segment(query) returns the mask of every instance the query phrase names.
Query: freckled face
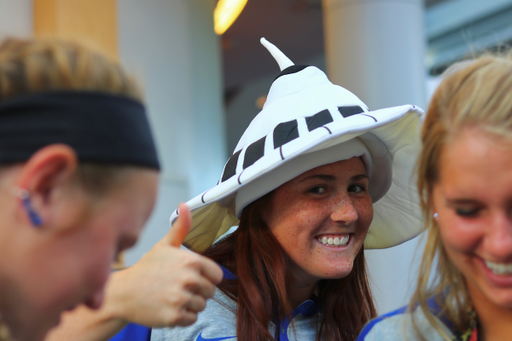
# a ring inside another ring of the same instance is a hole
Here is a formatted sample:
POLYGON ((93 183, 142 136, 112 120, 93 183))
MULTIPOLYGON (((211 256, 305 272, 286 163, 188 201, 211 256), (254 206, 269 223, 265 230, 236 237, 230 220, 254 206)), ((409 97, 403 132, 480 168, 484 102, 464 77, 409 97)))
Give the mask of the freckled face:
POLYGON ((441 155, 439 165, 439 179, 433 189, 433 210, 438 213, 438 224, 443 245, 449 257, 461 272, 466 280, 471 297, 476 306, 480 302, 485 302, 501 308, 512 309, 512 143, 495 140, 477 130, 466 130, 447 145, 441 155))
POLYGON ((349 159, 318 167, 306 172, 277 188, 274 193, 266 219, 267 224, 292 261, 292 272, 296 277, 313 284, 321 279, 334 279, 346 277, 352 270, 354 260, 362 246, 373 217, 372 201, 368 192, 368 178, 362 161, 359 156, 349 159))

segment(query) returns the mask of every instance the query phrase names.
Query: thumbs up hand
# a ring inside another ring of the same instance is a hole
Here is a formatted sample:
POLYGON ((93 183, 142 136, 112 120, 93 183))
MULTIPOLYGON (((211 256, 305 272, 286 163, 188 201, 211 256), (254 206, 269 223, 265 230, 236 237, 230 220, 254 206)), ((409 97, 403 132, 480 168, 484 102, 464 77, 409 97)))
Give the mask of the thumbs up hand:
POLYGON ((180 216, 164 238, 157 243, 141 260, 131 267, 112 274, 107 284, 106 291, 105 308, 109 307, 111 315, 128 322, 132 322, 152 327, 187 326, 197 321, 197 314, 206 308, 206 300, 214 296, 215 290, 215 285, 222 281, 222 271, 216 263, 209 259, 192 252, 179 248, 189 231, 191 224, 191 215, 187 206, 182 203, 179 207, 180 216))

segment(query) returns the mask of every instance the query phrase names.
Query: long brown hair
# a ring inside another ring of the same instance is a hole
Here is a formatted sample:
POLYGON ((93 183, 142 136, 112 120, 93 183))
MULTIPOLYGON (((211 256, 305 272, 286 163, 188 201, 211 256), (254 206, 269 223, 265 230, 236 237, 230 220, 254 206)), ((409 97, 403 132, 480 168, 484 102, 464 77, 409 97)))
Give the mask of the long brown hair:
MULTIPOLYGON (((262 218, 262 213, 269 204, 272 192, 246 207, 242 213, 238 229, 203 252, 204 255, 218 262, 236 276, 237 280, 224 280, 219 286, 220 290, 237 302, 237 336, 244 335, 243 339, 249 341, 275 340, 268 330, 269 323, 277 319, 281 320, 286 316, 290 317, 291 308, 288 302, 287 290, 290 283, 289 272, 289 258, 262 218)), ((331 280, 320 280, 316 292, 323 315, 317 326, 317 340, 355 340, 365 323, 376 315, 367 275, 363 248, 354 259, 354 269, 346 278, 331 280)))
MULTIPOLYGON (((418 284, 409 306, 411 310, 419 306, 432 326, 447 340, 451 340, 451 336, 446 334, 430 309, 428 301, 433 298, 441 309, 439 314, 450 321, 456 331, 465 331, 469 326, 469 315, 472 305, 464 277, 448 256, 444 248, 437 223, 432 217, 432 196, 433 188, 439 177, 439 161, 444 148, 465 129, 478 129, 494 137, 512 141, 512 59, 510 54, 500 56, 487 53, 472 61, 467 61, 453 65, 445 74, 444 78, 432 98, 421 133, 422 143, 422 152, 419 160, 418 189, 421 200, 421 204, 429 231, 425 249, 420 267, 418 284)), ((424 340, 413 314, 414 327, 419 337, 424 340)))

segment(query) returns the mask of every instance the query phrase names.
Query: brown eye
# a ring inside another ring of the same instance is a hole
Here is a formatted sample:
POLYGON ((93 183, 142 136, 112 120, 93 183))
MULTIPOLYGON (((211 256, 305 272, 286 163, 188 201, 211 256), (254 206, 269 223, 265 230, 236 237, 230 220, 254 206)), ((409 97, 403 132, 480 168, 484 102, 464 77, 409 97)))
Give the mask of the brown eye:
POLYGON ((326 188, 323 186, 316 186, 312 188, 307 192, 314 194, 324 194, 326 192, 326 188))
POLYGON ((360 193, 366 191, 366 188, 363 186, 358 184, 356 185, 352 185, 348 188, 348 192, 360 193))

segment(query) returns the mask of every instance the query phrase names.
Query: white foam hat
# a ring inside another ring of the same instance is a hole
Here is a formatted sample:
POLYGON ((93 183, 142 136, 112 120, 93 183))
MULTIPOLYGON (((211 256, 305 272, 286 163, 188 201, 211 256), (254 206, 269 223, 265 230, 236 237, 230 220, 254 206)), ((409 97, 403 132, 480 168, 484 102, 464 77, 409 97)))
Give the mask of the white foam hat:
MULTIPOLYGON (((187 202, 192 212, 192 229, 183 243, 201 253, 230 228, 237 225, 243 208, 288 181, 313 168, 358 156, 362 156, 369 179, 369 190, 374 206, 374 217, 364 244, 366 249, 385 248, 400 244, 418 235, 423 229, 418 196, 415 187, 414 167, 420 147, 419 132, 424 112, 414 105, 405 105, 372 111, 356 96, 349 91, 330 82, 324 72, 313 66, 294 65, 277 47, 262 38, 261 42, 275 58, 282 71, 272 84, 263 109, 252 121, 238 143, 233 154, 227 162, 217 185, 187 202)), ((179 213, 177 209, 171 216, 171 224, 175 221, 179 213)))

